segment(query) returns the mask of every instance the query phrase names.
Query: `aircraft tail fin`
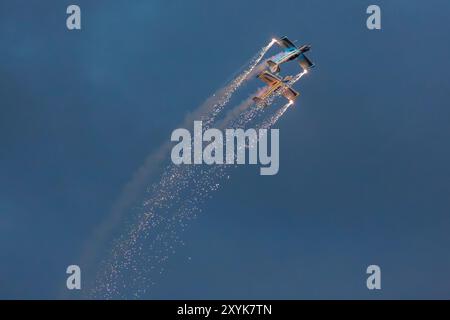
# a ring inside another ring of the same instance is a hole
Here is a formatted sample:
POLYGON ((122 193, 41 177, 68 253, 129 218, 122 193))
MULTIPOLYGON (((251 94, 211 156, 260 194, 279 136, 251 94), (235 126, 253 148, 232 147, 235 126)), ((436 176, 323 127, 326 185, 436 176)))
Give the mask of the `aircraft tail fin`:
POLYGON ((267 63, 271 72, 273 73, 277 73, 281 71, 280 70, 279 64, 276 63, 272 60, 268 60, 267 63))

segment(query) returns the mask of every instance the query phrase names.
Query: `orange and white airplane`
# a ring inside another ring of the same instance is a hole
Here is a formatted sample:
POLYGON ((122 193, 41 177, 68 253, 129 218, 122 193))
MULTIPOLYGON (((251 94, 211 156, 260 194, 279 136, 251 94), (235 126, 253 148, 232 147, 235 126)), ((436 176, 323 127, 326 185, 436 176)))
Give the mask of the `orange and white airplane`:
POLYGON ((296 91, 289 87, 288 83, 292 78, 292 76, 288 76, 283 79, 267 71, 263 71, 265 72, 260 73, 257 77, 263 81, 268 84, 258 96, 252 98, 258 104, 264 104, 265 100, 270 96, 278 92, 285 97, 286 97, 292 104, 299 95, 299 92, 296 91))

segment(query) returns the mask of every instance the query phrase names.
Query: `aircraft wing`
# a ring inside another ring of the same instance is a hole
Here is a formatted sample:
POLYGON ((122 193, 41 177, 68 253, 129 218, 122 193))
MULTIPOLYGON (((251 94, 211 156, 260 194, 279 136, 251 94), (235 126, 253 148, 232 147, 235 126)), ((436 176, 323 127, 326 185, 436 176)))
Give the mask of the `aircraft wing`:
POLYGON ((266 71, 265 71, 259 75, 258 74, 258 78, 259 78, 270 86, 272 86, 280 82, 282 80, 266 71))
POLYGON ((307 70, 314 67, 315 66, 313 62, 312 62, 303 54, 302 53, 298 59, 298 61, 301 67, 305 70, 307 70))
POLYGON ((289 87, 288 87, 284 90, 283 95, 283 96, 287 98, 289 100, 293 101, 299 96, 299 92, 296 91, 289 87))
POLYGON ((285 36, 283 37, 279 40, 280 45, 281 45, 286 48, 296 48, 295 44, 294 44, 285 36))

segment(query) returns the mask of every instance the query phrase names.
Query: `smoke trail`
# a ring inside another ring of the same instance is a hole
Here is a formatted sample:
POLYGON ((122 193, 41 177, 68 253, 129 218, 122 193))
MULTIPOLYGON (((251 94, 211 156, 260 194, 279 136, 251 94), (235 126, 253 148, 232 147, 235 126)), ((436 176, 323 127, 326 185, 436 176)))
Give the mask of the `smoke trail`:
POLYGON ((223 108, 229 101, 232 95, 252 73, 261 61, 270 48, 271 48, 276 41, 272 39, 272 41, 262 48, 256 56, 252 59, 248 68, 231 82, 224 90, 223 97, 214 105, 213 110, 210 116, 206 119, 202 119, 204 128, 209 128, 211 124, 215 121, 216 116, 220 113, 223 108))
MULTIPOLYGON (((165 143, 155 152, 149 156, 130 181, 124 188, 120 196, 113 207, 109 218, 96 228, 93 237, 85 247, 84 253, 82 259, 85 265, 90 265, 95 259, 95 255, 108 239, 108 237, 122 219, 124 211, 134 203, 150 177, 160 171, 160 166, 165 159, 170 149, 170 143, 165 143)), ((193 120, 199 119, 204 122, 204 129, 206 129, 214 122, 216 117, 230 100, 233 94, 254 71, 265 55, 275 42, 272 41, 262 48, 255 57, 250 60, 249 65, 246 70, 239 75, 227 86, 219 90, 191 114, 186 117, 183 123, 182 127, 188 127, 192 124, 193 120)), ((134 233, 132 233, 129 241, 119 240, 118 250, 113 255, 113 260, 119 259, 119 252, 123 252, 125 244, 132 246, 137 242, 138 236, 134 233)), ((152 198, 153 200, 147 200, 144 204, 145 207, 152 201, 156 204, 162 199, 169 199, 169 196, 164 196, 164 188, 158 190, 157 196, 152 198)), ((148 227, 148 218, 152 214, 146 214, 145 217, 137 227, 139 232, 148 227)), ((172 176, 183 176, 179 169, 171 168, 172 176)), ((240 113, 238 109, 235 113, 227 115, 227 121, 240 113)), ((167 184, 167 175, 161 180, 160 184, 167 184)), ((169 194, 173 200, 175 193, 166 191, 165 194, 169 194)), ((240 107, 245 108, 252 102, 248 101, 240 107)), ((116 274, 112 270, 111 274, 116 274)))
POLYGON ((235 128, 243 126, 246 123, 253 119, 257 111, 261 111, 263 109, 258 106, 254 104, 252 97, 259 95, 261 88, 256 91, 256 92, 252 94, 246 99, 236 106, 230 109, 226 114, 222 120, 216 124, 216 128, 222 129, 227 128, 235 128))

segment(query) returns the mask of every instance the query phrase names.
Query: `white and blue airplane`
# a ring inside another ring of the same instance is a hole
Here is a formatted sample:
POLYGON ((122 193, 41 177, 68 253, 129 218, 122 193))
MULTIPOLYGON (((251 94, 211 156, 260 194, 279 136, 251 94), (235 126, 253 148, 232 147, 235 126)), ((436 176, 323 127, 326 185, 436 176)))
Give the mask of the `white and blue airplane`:
POLYGON ((281 39, 274 39, 278 45, 284 48, 284 51, 274 56, 267 61, 269 68, 272 73, 280 73, 280 65, 284 63, 292 60, 297 59, 301 67, 306 71, 311 68, 315 66, 303 53, 307 52, 311 49, 311 45, 304 45, 299 48, 286 37, 282 37, 281 39))

